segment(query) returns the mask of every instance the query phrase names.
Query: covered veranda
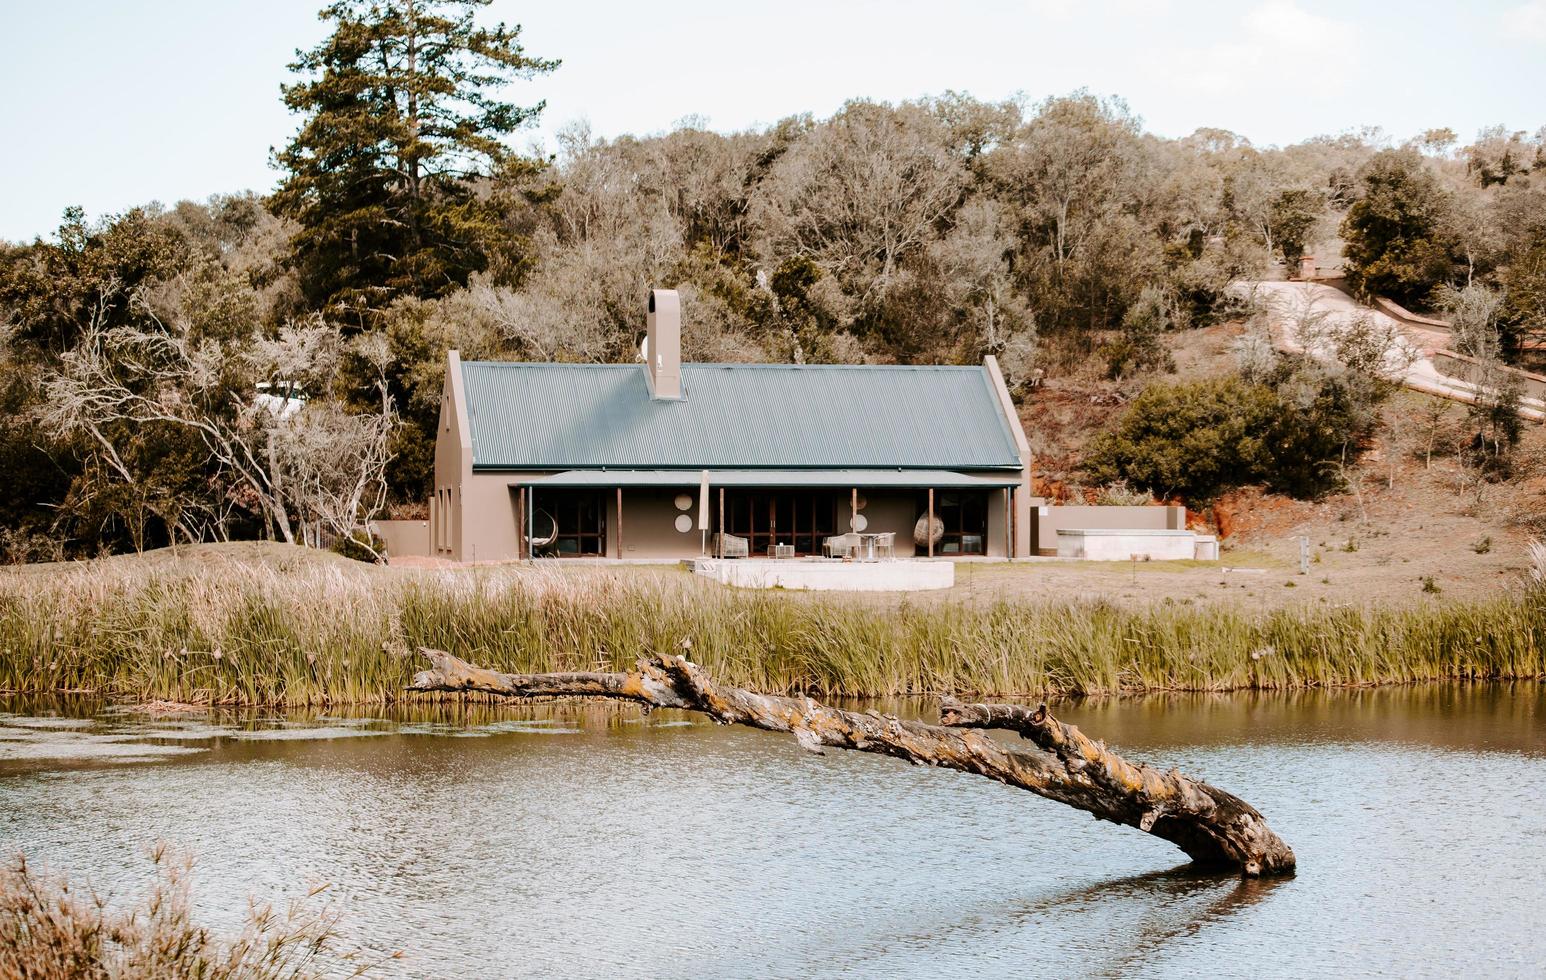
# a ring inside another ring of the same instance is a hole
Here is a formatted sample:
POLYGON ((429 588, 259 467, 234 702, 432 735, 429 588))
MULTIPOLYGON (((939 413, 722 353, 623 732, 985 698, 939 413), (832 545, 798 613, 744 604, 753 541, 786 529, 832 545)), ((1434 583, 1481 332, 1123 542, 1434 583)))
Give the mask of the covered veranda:
POLYGON ((580 469, 530 476, 509 482, 520 558, 604 557, 648 560, 726 556, 726 552, 759 557, 821 555, 824 541, 848 533, 893 534, 897 557, 950 557, 964 555, 1015 557, 1015 493, 1021 492, 1019 471, 981 472, 899 469, 580 469), (914 531, 920 525, 931 530, 915 544, 914 531))

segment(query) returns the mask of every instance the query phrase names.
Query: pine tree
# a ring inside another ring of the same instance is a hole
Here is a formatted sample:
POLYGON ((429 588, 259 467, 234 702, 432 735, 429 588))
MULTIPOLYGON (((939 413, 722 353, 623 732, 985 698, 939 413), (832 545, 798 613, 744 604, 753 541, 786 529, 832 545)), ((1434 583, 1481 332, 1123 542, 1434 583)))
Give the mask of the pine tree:
POLYGON ((399 295, 438 296, 487 266, 501 239, 496 191, 534 165, 507 147, 505 139, 541 114, 543 103, 523 108, 496 97, 501 85, 553 71, 559 62, 527 56, 519 42, 520 26, 478 26, 474 15, 491 0, 340 0, 319 12, 335 29, 311 51, 299 51, 290 69, 304 79, 281 87, 286 105, 305 119, 295 138, 273 158, 287 174, 273 201, 275 210, 299 222, 293 256, 308 300, 359 327, 399 295))

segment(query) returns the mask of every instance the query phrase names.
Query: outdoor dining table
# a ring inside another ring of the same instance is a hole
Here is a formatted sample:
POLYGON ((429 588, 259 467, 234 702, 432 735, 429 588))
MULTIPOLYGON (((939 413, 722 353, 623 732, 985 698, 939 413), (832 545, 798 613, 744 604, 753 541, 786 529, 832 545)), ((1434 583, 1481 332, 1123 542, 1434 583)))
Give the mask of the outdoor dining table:
POLYGON ((853 556, 857 560, 872 561, 877 560, 877 542, 881 535, 877 533, 857 533, 858 545, 853 556))

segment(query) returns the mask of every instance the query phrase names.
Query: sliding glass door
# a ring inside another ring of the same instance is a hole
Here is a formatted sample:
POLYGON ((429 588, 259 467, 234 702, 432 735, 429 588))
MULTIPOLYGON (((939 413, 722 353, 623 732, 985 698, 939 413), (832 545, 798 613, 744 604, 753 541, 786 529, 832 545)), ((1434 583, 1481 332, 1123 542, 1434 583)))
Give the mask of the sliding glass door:
MULTIPOLYGON (((943 525, 943 535, 933 551, 940 555, 981 555, 986 553, 989 500, 988 493, 981 491, 938 491, 935 496, 935 515, 943 525)), ((917 498, 918 514, 925 514, 927 506, 927 493, 920 493, 917 498)))
POLYGON ((530 533, 531 553, 536 557, 602 557, 607 551, 606 500, 602 491, 536 491, 533 499, 534 511, 530 533))
POLYGON ((765 556, 774 544, 792 545, 798 555, 820 555, 824 538, 836 534, 838 494, 828 490, 731 490, 726 492, 725 523, 727 533, 748 539, 751 556, 765 556))

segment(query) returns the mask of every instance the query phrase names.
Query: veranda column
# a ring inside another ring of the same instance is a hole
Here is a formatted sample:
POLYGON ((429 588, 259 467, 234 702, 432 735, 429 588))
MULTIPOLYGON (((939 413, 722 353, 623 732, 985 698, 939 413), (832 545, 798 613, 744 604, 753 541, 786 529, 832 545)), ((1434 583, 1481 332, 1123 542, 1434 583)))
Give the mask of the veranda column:
POLYGON ((624 553, 623 538, 623 491, 622 487, 617 487, 616 494, 617 532, 616 536, 617 542, 617 558, 621 559, 624 553))
POLYGON ((934 554, 934 541, 933 528, 935 508, 934 504, 935 493, 934 488, 930 487, 928 493, 926 536, 928 544, 927 555, 932 558, 934 554))
POLYGON ((527 489, 521 486, 518 490, 518 520, 517 561, 530 556, 522 553, 529 551, 527 531, 526 510, 527 489))
POLYGON ((1006 559, 1013 557, 1013 488, 1005 488, 1004 494, 1005 504, 1006 559))

